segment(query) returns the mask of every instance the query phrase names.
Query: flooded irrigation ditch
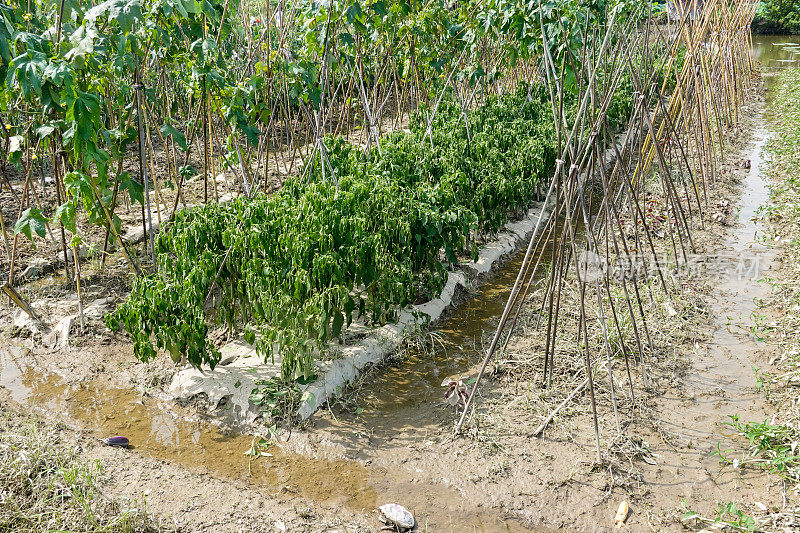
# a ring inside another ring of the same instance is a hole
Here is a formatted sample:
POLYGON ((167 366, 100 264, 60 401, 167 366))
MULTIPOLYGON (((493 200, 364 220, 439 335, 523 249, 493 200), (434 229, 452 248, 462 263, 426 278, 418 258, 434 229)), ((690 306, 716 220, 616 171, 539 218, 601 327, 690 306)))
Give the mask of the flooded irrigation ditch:
MULTIPOLYGON (((386 469, 367 468, 358 460, 316 458, 319 449, 310 455, 291 451, 293 442, 269 448, 270 457, 251 458, 243 454, 255 443, 252 435, 223 432, 216 425, 200 419, 197 413, 162 399, 142 395, 140 391, 110 387, 104 377, 71 382, 37 368, 24 355, 25 349, 3 346, 0 350, 0 385, 9 392, 12 400, 50 416, 57 413, 63 421, 91 430, 97 438, 119 434, 130 438, 133 452, 168 461, 221 478, 230 478, 278 488, 286 484, 296 488, 300 496, 319 502, 336 502, 357 511, 369 511, 393 499, 400 499, 434 530, 452 527, 473 527, 477 531, 522 531, 521 526, 508 522, 489 512, 478 511, 453 489, 430 487, 418 494, 386 469)), ((444 403, 441 382, 444 377, 470 371, 481 357, 481 338, 494 324, 504 305, 522 258, 519 253, 500 268, 447 319, 436 326, 434 349, 401 353, 395 362, 377 372, 363 388, 363 394, 369 397, 370 408, 351 420, 343 418, 336 422, 340 430, 347 430, 348 423, 369 427, 370 431, 386 435, 410 431, 423 432, 451 420, 454 412, 444 403)), ((79 357, 79 350, 70 352, 79 357)))

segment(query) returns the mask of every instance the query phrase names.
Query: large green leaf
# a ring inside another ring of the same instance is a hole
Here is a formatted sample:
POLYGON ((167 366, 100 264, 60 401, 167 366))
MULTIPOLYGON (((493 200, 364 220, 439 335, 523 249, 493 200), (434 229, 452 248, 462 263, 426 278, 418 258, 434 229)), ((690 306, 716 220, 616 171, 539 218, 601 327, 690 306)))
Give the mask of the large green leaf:
POLYGON ((47 60, 45 54, 31 49, 13 59, 11 68, 8 69, 6 80, 7 85, 12 86, 15 82, 19 84, 25 98, 30 98, 33 92, 37 95, 41 95, 42 77, 42 73, 47 65, 47 60))
MULTIPOLYGON (((80 26, 69 38, 72 48, 66 53, 65 58, 71 61, 82 59, 86 56, 94 53, 94 45, 95 41, 98 37, 98 31, 94 23, 93 22, 80 26)), ((56 71, 53 74, 57 76, 61 73, 56 71)))
POLYGON ((144 190, 143 185, 131 177, 128 172, 122 172, 119 177, 119 189, 122 191, 128 191, 132 202, 139 202, 140 204, 144 204, 144 190))
POLYGON ((11 51, 11 43, 14 30, 10 22, 7 18, 1 7, 0 10, 0 64, 9 64, 11 59, 10 55, 11 51))
POLYGON ((109 20, 116 21, 124 32, 129 33, 134 23, 142 20, 141 0, 108 0, 90 9, 86 14, 85 20, 93 22, 103 15, 107 15, 109 20))
POLYGON ((165 123, 165 124, 161 126, 160 131, 163 135, 171 137, 180 147, 184 151, 188 150, 186 138, 184 134, 175 128, 169 123, 165 123))
POLYGON ((98 96, 94 94, 79 92, 77 96, 71 103, 68 108, 66 115, 66 119, 71 128, 65 135, 65 140, 87 141, 91 139, 95 138, 97 129, 101 126, 100 105, 100 101, 98 96))
POLYGON ((84 197, 85 198, 91 198, 93 195, 93 189, 89 177, 80 172, 69 172, 64 177, 64 184, 68 195, 74 198, 84 197))
POLYGON ((47 220, 42 213, 40 209, 36 208, 29 208, 23 211, 13 230, 15 235, 21 233, 26 236, 29 240, 33 240, 33 233, 44 238, 46 235, 46 226, 47 220))
POLYGON ((71 202, 67 202, 57 207, 53 215, 53 220, 58 220, 67 229, 74 234, 76 233, 76 211, 74 203, 71 202))

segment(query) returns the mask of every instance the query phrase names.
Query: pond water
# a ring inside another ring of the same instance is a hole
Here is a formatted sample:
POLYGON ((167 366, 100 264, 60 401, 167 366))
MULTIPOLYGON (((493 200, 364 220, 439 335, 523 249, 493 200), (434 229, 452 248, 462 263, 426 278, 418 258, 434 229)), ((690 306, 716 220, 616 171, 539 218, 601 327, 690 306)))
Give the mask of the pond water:
POLYGON ((800 67, 800 36, 762 35, 754 35, 752 39, 753 45, 752 51, 754 60, 758 61, 764 69, 773 69, 787 67, 800 67))

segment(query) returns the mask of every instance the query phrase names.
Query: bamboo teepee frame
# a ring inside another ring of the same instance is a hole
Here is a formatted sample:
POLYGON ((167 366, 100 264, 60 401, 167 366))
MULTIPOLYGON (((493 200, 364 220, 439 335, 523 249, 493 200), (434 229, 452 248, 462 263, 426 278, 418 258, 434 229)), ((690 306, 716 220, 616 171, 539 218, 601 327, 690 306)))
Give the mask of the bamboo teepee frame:
POLYGON ((675 263, 686 263, 693 249, 692 227, 702 224, 709 188, 714 186, 727 137, 736 132, 741 108, 753 78, 750 27, 758 3, 753 0, 694 0, 678 11, 679 20, 662 25, 650 10, 637 27, 611 18, 608 25, 588 37, 582 56, 594 59, 577 64, 580 106, 570 126, 560 105, 565 88, 546 46, 540 65, 553 97, 560 157, 547 194, 551 217, 540 217, 502 315, 456 429, 460 430, 470 413, 484 371, 501 346, 505 347, 513 334, 521 309, 532 301, 528 293, 537 279, 541 287, 539 328, 545 328, 545 348, 540 362, 543 387, 552 382, 563 293, 568 286, 579 302, 578 346, 582 353, 585 377, 534 433, 538 435, 561 407, 586 390, 591 403, 598 460, 602 454, 595 387, 600 367, 606 372, 617 433, 622 431, 610 337, 612 332, 636 350, 621 350, 631 399, 635 390, 633 367, 637 366, 643 387, 648 388, 647 357, 654 347, 648 324, 646 277, 626 274, 613 281, 609 270, 591 277, 586 258, 595 258, 606 266, 615 260, 639 261, 654 271, 658 284, 669 288, 646 215, 644 184, 654 180, 667 204, 669 241, 675 263), (622 73, 627 72, 635 91, 634 108, 625 132, 611 131, 608 110, 622 73), (654 81, 652 65, 665 54, 667 75, 661 84, 654 81), (603 335, 599 342, 590 342, 587 324, 596 320, 603 335), (613 73, 608 83, 598 84, 598 72, 613 73), (623 219, 632 220, 633 235, 623 229, 623 219), (622 300, 612 297, 612 284, 623 294, 622 300), (600 194, 587 194, 589 184, 600 190, 600 194), (587 298, 597 299, 590 314, 587 298))

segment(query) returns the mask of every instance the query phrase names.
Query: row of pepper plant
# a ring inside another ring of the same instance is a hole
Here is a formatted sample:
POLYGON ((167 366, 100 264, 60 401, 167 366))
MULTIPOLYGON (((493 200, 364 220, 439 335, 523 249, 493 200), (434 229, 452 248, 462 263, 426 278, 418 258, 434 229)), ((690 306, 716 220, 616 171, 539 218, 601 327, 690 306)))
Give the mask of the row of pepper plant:
POLYGON ((342 336, 355 317, 365 317, 369 324, 390 323, 404 305, 437 296, 447 279, 447 267, 476 252, 474 237, 495 235, 514 213, 530 208, 556 167, 555 131, 549 98, 544 87, 521 84, 515 92, 489 99, 465 115, 452 97, 440 103, 432 138, 427 136, 429 110, 424 105, 412 118, 409 131, 387 134, 365 157, 361 147, 339 138, 327 140, 330 174, 323 178, 321 156, 309 162, 309 171, 290 181, 278 193, 182 212, 157 241, 164 267, 155 274, 137 279, 130 296, 107 320, 111 329, 123 328, 131 334, 138 357, 146 360, 156 355, 156 348, 167 350, 177 359, 185 354, 194 365, 218 362, 220 355, 208 338, 208 318, 234 329, 245 326, 245 336, 267 359, 280 353, 284 379, 313 376, 315 357, 324 354, 328 341, 342 336), (216 312, 205 312, 213 293, 216 312))
POLYGON ((136 279, 130 296, 108 319, 111 328, 123 327, 131 334, 138 357, 146 360, 156 355, 156 347, 169 351, 176 359, 185 354, 193 364, 216 363, 220 355, 208 338, 207 304, 212 293, 215 299, 213 319, 234 329, 246 325, 246 337, 267 358, 280 353, 286 379, 312 375, 314 356, 323 352, 329 339, 340 337, 356 316, 365 316, 372 325, 393 320, 399 307, 440 293, 447 276, 446 265, 475 250, 468 239, 477 232, 495 232, 507 221, 510 209, 523 209, 534 200, 536 188, 554 167, 553 126, 547 99, 540 89, 531 95, 523 85, 513 94, 493 98, 467 115, 473 142, 467 143, 460 107, 450 102, 440 106, 432 146, 426 137, 425 108, 416 113, 409 133, 391 133, 365 157, 361 148, 340 138, 328 140, 328 155, 333 173, 323 180, 320 161, 310 160, 308 173, 288 181, 278 193, 181 212, 157 240, 163 264, 158 273, 136 279))

